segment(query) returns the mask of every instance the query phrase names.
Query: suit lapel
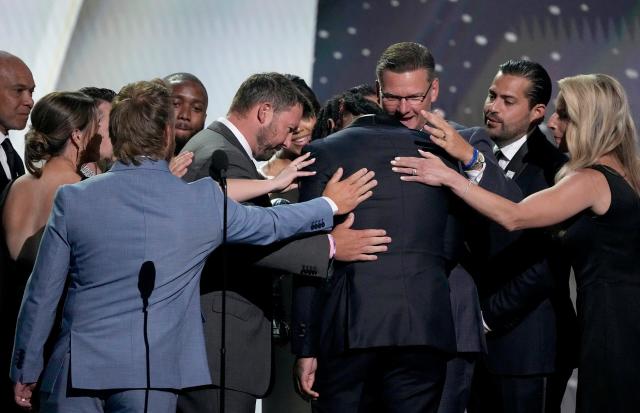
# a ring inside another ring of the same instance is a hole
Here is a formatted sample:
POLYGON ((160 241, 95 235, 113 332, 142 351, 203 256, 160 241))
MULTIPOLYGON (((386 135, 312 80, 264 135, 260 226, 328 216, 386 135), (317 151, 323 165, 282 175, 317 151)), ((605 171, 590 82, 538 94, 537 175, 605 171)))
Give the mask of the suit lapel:
POLYGON ((522 173, 526 169, 527 165, 525 162, 525 158, 528 152, 528 138, 518 151, 507 165, 505 169, 505 175, 509 176, 514 180, 518 178, 522 173))
POLYGON ((223 136, 227 141, 238 149, 242 154, 246 160, 248 164, 252 165, 251 170, 256 172, 255 173, 254 179, 265 179, 257 170, 253 161, 247 153, 242 145, 233 133, 227 126, 220 122, 215 121, 207 128, 223 136))

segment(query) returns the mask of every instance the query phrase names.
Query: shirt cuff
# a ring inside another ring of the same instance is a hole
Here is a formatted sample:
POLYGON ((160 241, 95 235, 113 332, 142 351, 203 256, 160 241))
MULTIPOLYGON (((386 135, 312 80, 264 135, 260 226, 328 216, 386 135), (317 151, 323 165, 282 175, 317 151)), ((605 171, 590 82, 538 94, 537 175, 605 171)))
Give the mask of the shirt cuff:
POLYGON ((464 171, 467 176, 469 180, 473 181, 475 184, 479 184, 483 176, 484 171, 486 167, 486 163, 485 162, 480 170, 466 170, 464 171))
POLYGON ((333 259, 336 253, 336 245, 334 237, 330 234, 326 234, 328 235, 330 249, 329 254, 329 259, 333 259))
POLYGON ((490 327, 487 325, 483 316, 481 312, 482 321, 484 332, 485 334, 490 332, 492 331, 490 327))
POLYGON ((328 197, 325 196, 321 197, 326 200, 329 204, 331 208, 334 215, 338 212, 338 208, 334 201, 328 197))

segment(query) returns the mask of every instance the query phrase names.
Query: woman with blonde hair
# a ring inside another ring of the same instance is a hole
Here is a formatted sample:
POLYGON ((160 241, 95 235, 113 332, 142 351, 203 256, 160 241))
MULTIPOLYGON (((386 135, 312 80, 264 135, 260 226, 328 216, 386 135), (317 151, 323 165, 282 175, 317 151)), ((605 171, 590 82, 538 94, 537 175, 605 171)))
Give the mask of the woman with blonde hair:
MULTIPOLYGON (((640 253, 640 157, 635 127, 624 90, 616 79, 601 73, 564 78, 560 81, 556 109, 548 124, 557 136, 564 136, 563 142, 570 153, 570 161, 558 172, 555 186, 529 196, 519 203, 514 203, 476 186, 455 171, 444 166, 438 157, 421 151, 422 158, 397 158, 392 162, 394 171, 405 174, 400 179, 432 185, 446 185, 469 205, 509 230, 548 226, 564 222, 563 246, 575 272, 578 289, 578 313, 581 329, 581 340, 577 412, 627 411, 640 404, 640 394, 637 390, 636 378, 640 365, 640 268, 636 261, 640 253)), ((428 129, 437 144, 450 133, 448 124, 427 113, 427 120, 434 125, 428 129)))

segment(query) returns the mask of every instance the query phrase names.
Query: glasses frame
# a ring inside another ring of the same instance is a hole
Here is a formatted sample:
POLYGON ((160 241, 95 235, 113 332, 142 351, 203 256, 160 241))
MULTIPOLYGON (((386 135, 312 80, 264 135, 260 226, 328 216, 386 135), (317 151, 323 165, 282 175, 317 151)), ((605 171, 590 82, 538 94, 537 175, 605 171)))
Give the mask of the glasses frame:
POLYGON ((395 95, 381 91, 381 100, 386 103, 395 105, 399 105, 401 103, 402 99, 406 100, 408 104, 413 105, 417 105, 423 103, 429 93, 431 89, 435 79, 429 83, 427 91, 422 95, 400 96, 395 95))

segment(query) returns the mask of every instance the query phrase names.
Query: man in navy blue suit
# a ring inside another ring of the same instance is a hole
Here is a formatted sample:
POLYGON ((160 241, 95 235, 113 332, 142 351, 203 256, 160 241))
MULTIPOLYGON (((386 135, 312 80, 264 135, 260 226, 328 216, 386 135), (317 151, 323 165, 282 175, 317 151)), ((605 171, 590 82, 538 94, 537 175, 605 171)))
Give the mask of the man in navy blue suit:
MULTIPOLYGON (((577 363, 577 322, 569 294, 569 265, 558 255, 559 246, 554 243, 552 230, 532 229, 525 231, 494 256, 473 258, 474 276, 478 286, 485 323, 490 332, 486 336, 488 351, 485 360, 476 370, 470 410, 482 412, 560 412, 562 400, 568 379, 577 363)), ((544 119, 546 107, 551 95, 551 81, 546 71, 540 64, 525 60, 509 60, 501 65, 489 89, 484 107, 485 127, 496 145, 498 161, 506 176, 517 184, 525 197, 554 185, 554 176, 566 160, 565 156, 548 140, 538 126, 544 119)), ((501 227, 493 226, 491 236, 498 240, 511 238, 501 227)))
MULTIPOLYGON (((333 279, 326 285, 308 285, 297 289, 294 298, 294 352, 298 355, 297 370, 299 386, 303 394, 318 399, 314 404, 315 411, 372 411, 379 407, 386 411, 419 412, 437 412, 444 383, 447 360, 456 352, 466 323, 476 328, 475 332, 466 333, 482 345, 480 313, 472 280, 463 285, 470 298, 458 298, 462 291, 452 285, 450 298, 448 276, 463 238, 455 232, 458 206, 438 189, 407 185, 392 173, 389 162, 396 156, 416 156, 419 146, 437 152, 439 148, 430 142, 428 135, 418 131, 427 123, 423 110, 429 110, 439 93, 439 80, 435 74, 433 57, 424 46, 414 43, 400 43, 390 46, 382 55, 377 65, 378 89, 383 110, 390 116, 362 116, 346 129, 310 146, 309 150, 316 159, 316 175, 304 181, 301 188, 302 200, 318 194, 323 183, 338 166, 344 166, 347 171, 367 165, 376 171, 380 184, 376 194, 365 207, 356 211, 355 227, 383 227, 394 241, 386 254, 381 254, 376 262, 336 265, 333 279)), ((484 184, 508 195, 513 186, 506 181, 493 155, 491 142, 482 128, 461 129, 453 138, 473 144, 460 147, 449 160, 451 167, 463 169, 474 179, 481 177, 484 184)))

